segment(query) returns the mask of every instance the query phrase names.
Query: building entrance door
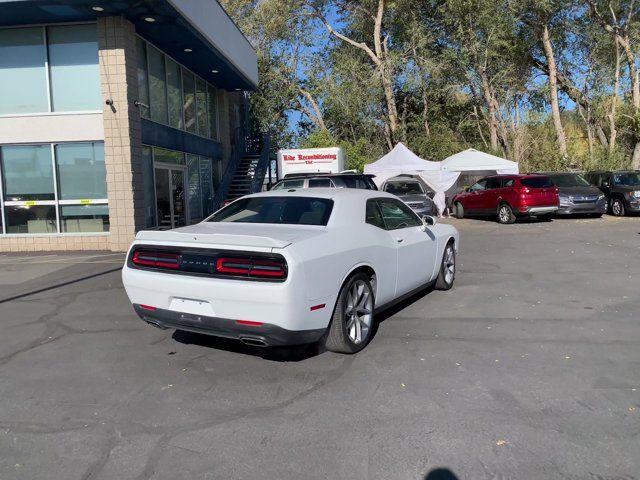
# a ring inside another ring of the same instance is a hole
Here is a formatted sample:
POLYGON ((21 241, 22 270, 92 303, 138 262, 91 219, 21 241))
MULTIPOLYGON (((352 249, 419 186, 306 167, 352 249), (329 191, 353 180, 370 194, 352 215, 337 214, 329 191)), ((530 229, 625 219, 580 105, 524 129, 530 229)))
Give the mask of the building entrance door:
POLYGON ((157 226, 161 229, 170 229, 180 227, 186 225, 186 203, 185 196, 186 192, 185 183, 185 173, 184 169, 165 167, 155 167, 155 174, 156 201, 157 219, 157 226))

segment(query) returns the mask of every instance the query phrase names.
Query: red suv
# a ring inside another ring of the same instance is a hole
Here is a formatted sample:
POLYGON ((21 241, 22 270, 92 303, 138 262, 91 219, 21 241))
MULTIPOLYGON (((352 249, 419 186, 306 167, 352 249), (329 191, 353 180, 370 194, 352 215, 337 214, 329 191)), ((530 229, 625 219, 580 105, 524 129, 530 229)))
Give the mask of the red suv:
POLYGON ((498 222, 505 224, 514 223, 518 216, 534 216, 542 220, 550 220, 555 214, 559 207, 558 189, 553 184, 548 176, 542 175, 498 175, 484 178, 455 196, 452 200, 453 209, 458 219, 467 216, 497 216, 498 222))

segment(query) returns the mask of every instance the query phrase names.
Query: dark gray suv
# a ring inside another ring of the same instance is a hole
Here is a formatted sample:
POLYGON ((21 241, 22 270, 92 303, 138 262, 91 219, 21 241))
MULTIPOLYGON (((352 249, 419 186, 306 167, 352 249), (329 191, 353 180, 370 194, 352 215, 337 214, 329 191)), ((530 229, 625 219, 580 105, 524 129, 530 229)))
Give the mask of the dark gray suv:
POLYGON ((597 187, 603 192, 607 199, 610 213, 615 216, 623 216, 628 213, 635 212, 640 212, 640 171, 599 171, 595 172, 589 172, 583 175, 590 183, 597 187))
POLYGON ((557 216, 568 215, 581 215, 602 216, 607 210, 607 201, 605 196, 599 189, 592 185, 579 174, 566 172, 562 173, 552 172, 543 173, 548 176, 553 184, 558 188, 559 200, 559 208, 556 214, 557 216))

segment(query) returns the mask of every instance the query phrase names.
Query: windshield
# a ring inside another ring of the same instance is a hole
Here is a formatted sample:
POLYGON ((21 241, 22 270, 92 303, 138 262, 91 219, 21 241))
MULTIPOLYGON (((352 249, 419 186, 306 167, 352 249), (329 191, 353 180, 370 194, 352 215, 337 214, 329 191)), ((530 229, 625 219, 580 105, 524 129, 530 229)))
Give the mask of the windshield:
POLYGON ((207 221, 214 222, 257 223, 266 224, 309 225, 326 226, 330 217, 333 206, 333 201, 328 199, 305 197, 248 197, 236 201, 211 216, 207 221))
POLYGON ((558 187, 585 187, 590 185, 583 177, 577 174, 559 174, 557 175, 550 175, 551 180, 554 185, 558 187))
POLYGON ((613 174, 613 182, 615 185, 630 186, 635 186, 640 185, 640 173, 634 172, 625 173, 613 174))
POLYGON ((425 194, 421 186, 418 182, 390 182, 385 186, 385 191, 392 194, 400 196, 404 195, 421 194, 425 194))

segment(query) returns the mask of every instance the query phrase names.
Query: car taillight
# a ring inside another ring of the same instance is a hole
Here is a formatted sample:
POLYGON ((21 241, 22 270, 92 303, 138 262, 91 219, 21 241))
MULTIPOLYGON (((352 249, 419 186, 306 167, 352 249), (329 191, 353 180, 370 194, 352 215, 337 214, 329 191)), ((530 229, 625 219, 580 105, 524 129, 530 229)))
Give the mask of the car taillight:
POLYGON ((180 265, 180 258, 178 254, 146 251, 135 251, 131 260, 134 265, 172 269, 179 269, 180 265))
POLYGON ((222 274, 236 275, 263 278, 284 278, 286 275, 286 265, 283 261, 275 260, 266 260, 251 258, 227 257, 219 257, 216 262, 216 272, 222 274))

